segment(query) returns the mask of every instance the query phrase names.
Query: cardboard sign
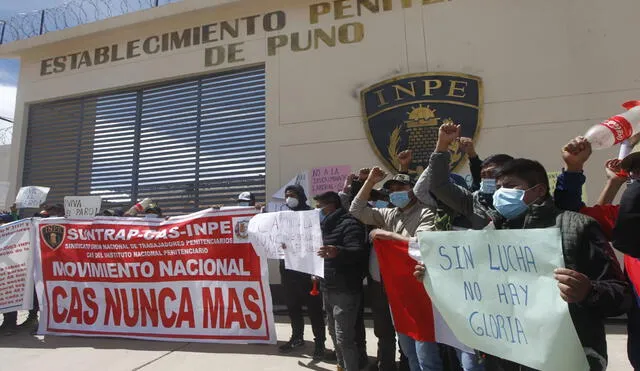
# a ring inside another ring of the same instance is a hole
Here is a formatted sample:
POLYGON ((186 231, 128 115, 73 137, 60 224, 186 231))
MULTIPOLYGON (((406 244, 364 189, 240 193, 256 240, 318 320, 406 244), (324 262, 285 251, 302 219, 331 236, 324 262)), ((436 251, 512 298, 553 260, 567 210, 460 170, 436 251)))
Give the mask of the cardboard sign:
POLYGON ((561 298, 557 282, 554 278, 554 269, 564 266, 560 231, 556 228, 541 229, 450 232, 427 232, 419 233, 421 255, 426 268, 424 284, 430 297, 457 338, 471 348, 539 370, 588 370, 587 358, 572 321, 567 303, 561 298))
POLYGON ((66 196, 64 199, 65 216, 70 218, 81 219, 91 219, 100 213, 101 205, 101 196, 66 196))
POLYGON ((20 189, 16 198, 16 206, 18 209, 31 208, 38 208, 45 202, 50 189, 49 187, 28 186, 20 188, 20 189))

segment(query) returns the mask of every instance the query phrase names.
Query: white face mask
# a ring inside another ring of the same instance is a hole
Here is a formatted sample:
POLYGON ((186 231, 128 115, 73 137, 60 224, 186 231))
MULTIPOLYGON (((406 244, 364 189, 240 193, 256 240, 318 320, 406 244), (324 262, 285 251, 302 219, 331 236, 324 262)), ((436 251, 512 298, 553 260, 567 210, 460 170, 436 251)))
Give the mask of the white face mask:
POLYGON ((285 202, 289 208, 296 208, 299 204, 299 200, 295 198, 291 197, 287 197, 285 202))

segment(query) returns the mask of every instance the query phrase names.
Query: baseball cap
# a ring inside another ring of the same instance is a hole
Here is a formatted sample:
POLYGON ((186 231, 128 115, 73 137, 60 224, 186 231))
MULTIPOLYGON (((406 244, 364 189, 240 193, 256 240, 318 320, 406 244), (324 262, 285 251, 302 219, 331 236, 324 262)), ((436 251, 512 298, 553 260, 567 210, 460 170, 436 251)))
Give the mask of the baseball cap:
POLYGON ((394 183, 398 183, 404 185, 411 185, 412 187, 413 183, 411 177, 407 174, 396 174, 389 180, 384 183, 383 188, 388 190, 394 183))
POLYGON ((238 201, 255 201, 255 196, 250 192, 242 192, 238 197, 238 201))

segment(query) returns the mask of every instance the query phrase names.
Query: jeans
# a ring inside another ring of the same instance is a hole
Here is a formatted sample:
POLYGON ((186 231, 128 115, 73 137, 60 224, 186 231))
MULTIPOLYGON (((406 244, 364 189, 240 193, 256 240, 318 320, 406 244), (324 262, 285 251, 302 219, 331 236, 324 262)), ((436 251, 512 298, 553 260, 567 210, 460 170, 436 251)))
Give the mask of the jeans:
POLYGON ((361 302, 361 293, 352 293, 329 290, 323 293, 325 308, 327 315, 327 321, 329 333, 334 343, 338 364, 347 371, 359 371, 359 351, 355 341, 356 335, 356 323, 361 302))
POLYGON ((409 361, 409 366, 411 371, 443 371, 443 366, 440 354, 440 349, 438 344, 433 342, 425 342, 417 341, 406 335, 398 333, 398 337, 400 345, 404 353, 407 357, 409 361))
POLYGON ((464 371, 484 371, 485 369, 484 365, 479 363, 476 357, 475 353, 462 352, 462 351, 456 348, 456 353, 464 371))
POLYGON ((371 295, 371 304, 373 315, 374 329, 374 333, 378 340, 377 347, 377 362, 379 371, 390 371, 396 369, 396 334, 390 311, 388 300, 382 283, 372 279, 367 281, 369 282, 369 288, 371 295))
POLYGON ((365 303, 364 296, 364 292, 360 292, 360 304, 358 312, 358 316, 355 325, 355 332, 356 330, 355 341, 359 352, 359 356, 362 357, 366 356, 367 352, 366 347, 366 331, 364 321, 364 309, 365 303))
POLYGON ((311 275, 299 272, 284 269, 284 260, 282 260, 280 269, 285 296, 286 304, 291 322, 292 332, 292 339, 304 339, 304 320, 302 306, 306 305, 308 314, 311 322, 315 342, 320 343, 324 345, 326 339, 325 328, 325 324, 322 299, 322 295, 313 296, 309 294, 313 286, 311 275))

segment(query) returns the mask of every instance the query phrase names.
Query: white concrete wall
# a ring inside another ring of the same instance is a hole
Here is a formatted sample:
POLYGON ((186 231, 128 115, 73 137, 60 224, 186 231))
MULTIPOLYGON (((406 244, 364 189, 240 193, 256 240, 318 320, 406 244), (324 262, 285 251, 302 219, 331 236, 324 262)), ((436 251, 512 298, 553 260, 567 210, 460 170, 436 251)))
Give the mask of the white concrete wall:
MULTIPOLYGON (((309 25, 309 5, 315 1, 242 1, 205 11, 182 14, 117 30, 76 38, 23 52, 14 141, 18 147, 12 160, 12 177, 19 177, 24 144, 27 103, 118 88, 262 62, 266 62, 268 106, 267 118, 268 192, 272 192, 301 169, 324 165, 348 163, 355 168, 379 163, 368 143, 360 115, 360 103, 355 90, 393 74, 430 71, 465 72, 484 78, 485 96, 484 125, 478 138, 478 152, 483 155, 499 152, 538 159, 552 171, 561 167, 559 149, 568 139, 584 132, 588 126, 620 110, 620 103, 640 97, 640 73, 636 67, 640 53, 633 45, 640 29, 633 15, 640 13, 640 2, 633 0, 614 0, 604 3, 596 0, 524 1, 500 0, 456 0, 402 9, 398 0, 392 2, 396 10, 340 20, 333 19, 333 13, 321 17, 319 25, 309 25), (294 53, 282 47, 275 57, 267 57, 264 31, 242 39, 245 61, 209 69, 204 66, 204 45, 47 76, 40 76, 40 60, 80 50, 119 43, 159 33, 280 9, 287 13, 286 33, 359 21, 365 25, 365 39, 359 43, 294 53)), ((588 167, 589 181, 588 192, 593 200, 604 179, 601 167, 607 157, 614 156, 614 150, 595 153, 588 167)))

